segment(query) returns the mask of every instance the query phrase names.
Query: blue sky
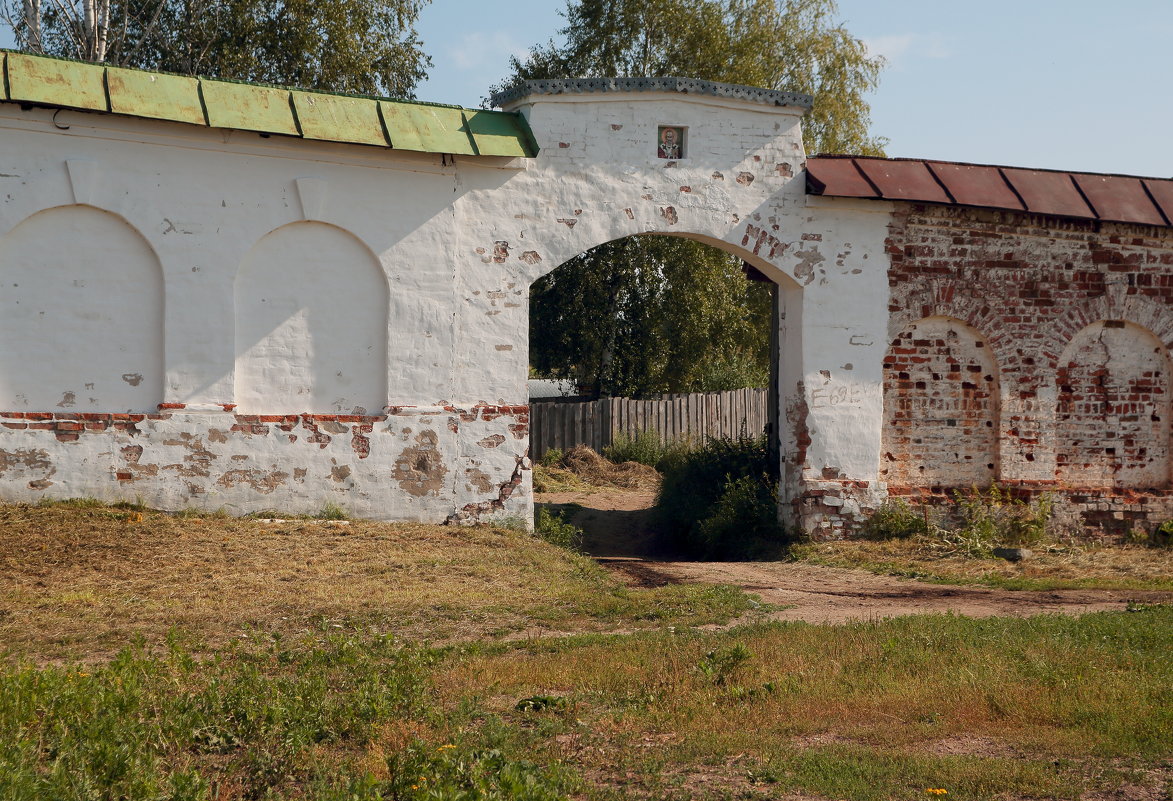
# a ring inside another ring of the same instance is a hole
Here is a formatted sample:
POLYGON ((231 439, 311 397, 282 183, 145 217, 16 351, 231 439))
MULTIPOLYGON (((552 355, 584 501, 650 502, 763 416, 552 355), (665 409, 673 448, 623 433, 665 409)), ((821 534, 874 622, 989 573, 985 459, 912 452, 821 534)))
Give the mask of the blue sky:
MULTIPOLYGON (((1078 0, 839 0, 840 13, 850 31, 888 59, 879 90, 871 97, 873 132, 889 138, 888 154, 1020 166, 1173 177, 1173 0, 1117 0, 1113 3, 1078 0)), ((418 29, 434 64, 429 80, 417 90, 419 99, 477 107, 491 85, 507 75, 509 54, 524 54, 530 46, 557 35, 565 0, 435 0, 423 11, 418 29)), ((10 38, 0 31, 0 44, 10 45, 10 38)))
MULTIPOLYGON (((871 97, 873 132, 889 138, 888 154, 1019 166, 1173 177, 1173 0, 1117 0, 1111 3, 1076 0, 839 0, 840 13, 850 31, 888 59, 879 90, 871 97)), ((508 56, 552 37, 560 26, 564 0, 435 0, 421 15, 420 32, 435 64, 429 81, 418 89, 420 99, 477 106, 491 84, 507 74, 508 56)))

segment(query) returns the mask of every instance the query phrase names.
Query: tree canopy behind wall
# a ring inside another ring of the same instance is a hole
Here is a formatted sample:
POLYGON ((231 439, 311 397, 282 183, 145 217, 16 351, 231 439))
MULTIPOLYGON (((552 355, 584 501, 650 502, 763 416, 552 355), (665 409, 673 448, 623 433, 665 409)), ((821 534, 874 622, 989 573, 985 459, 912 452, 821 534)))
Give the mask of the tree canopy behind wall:
POLYGON ((332 91, 411 98, 431 63, 415 31, 416 18, 427 0, 0 0, 19 46, 26 51, 147 69, 332 91))
POLYGON ((594 395, 633 396, 670 392, 708 391, 765 385, 768 379, 770 296, 765 284, 746 281, 738 258, 694 241, 661 236, 634 236, 585 252, 535 283, 531 292, 531 365, 541 375, 574 379, 588 386, 594 395))
POLYGON ((513 57, 510 82, 583 77, 687 77, 811 94, 814 106, 803 122, 807 151, 881 155, 885 140, 869 135, 870 109, 865 96, 876 88, 884 59, 869 56, 866 46, 838 21, 836 0, 568 0, 563 45, 552 41, 532 49, 524 62, 513 57))
MULTIPOLYGON (((658 237, 608 243, 576 258, 536 284, 531 294, 531 366, 542 375, 576 377, 607 395, 712 390, 764 384, 768 369, 769 315, 761 312, 768 303, 764 286, 738 284, 737 261, 693 243, 658 237), (695 293, 697 286, 724 293, 720 300, 695 293)), ((877 86, 883 59, 869 56, 865 45, 838 22, 835 0, 568 0, 564 41, 535 46, 525 60, 514 59, 508 85, 519 81, 584 77, 654 77, 681 76, 811 94, 815 104, 802 125, 808 151, 882 155, 884 140, 871 136, 867 94, 877 86)))

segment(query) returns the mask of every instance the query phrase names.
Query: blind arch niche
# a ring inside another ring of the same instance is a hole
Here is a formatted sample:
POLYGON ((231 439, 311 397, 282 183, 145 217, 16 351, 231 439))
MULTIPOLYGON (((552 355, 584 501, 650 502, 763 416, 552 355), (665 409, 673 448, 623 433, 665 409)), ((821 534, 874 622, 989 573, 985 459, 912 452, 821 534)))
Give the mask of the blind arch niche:
POLYGON ((119 216, 83 204, 51 208, 25 219, 0 240, 0 397, 0 409, 96 413, 155 412, 163 398, 164 372, 164 281, 161 265, 153 249, 138 231, 119 216))
POLYGON ((365 244, 348 232, 326 223, 300 222, 281 227, 262 238, 245 257, 235 281, 235 395, 239 412, 257 414, 379 414, 386 403, 388 283, 378 260, 365 244))

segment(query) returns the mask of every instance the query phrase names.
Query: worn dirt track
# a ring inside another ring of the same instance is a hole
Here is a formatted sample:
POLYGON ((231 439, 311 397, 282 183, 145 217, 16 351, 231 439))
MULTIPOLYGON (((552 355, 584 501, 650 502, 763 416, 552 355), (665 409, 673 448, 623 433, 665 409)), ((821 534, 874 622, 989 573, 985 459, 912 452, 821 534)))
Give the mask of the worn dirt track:
POLYGON ((974 617, 1003 616, 1027 616, 1044 613, 1080 614, 1089 612, 1125 609, 1129 601, 1153 603, 1173 601, 1173 594, 1156 592, 1124 592, 1100 590, 1016 591, 984 587, 942 585, 879 575, 868 572, 793 563, 720 563, 657 561, 636 558, 603 557, 598 560, 637 586, 658 586, 671 583, 698 582, 735 585, 759 597, 763 603, 787 607, 767 613, 767 619, 833 623, 916 614, 949 612, 974 617))
POLYGON ((763 603, 782 608, 766 612, 765 619, 825 623, 834 623, 927 613, 952 613, 975 617, 1026 616, 1047 613, 1081 614, 1091 612, 1126 609, 1129 602, 1152 603, 1173 603, 1173 593, 1101 590, 1062 590, 1032 591, 936 584, 852 570, 788 562, 711 562, 677 561, 654 558, 647 526, 647 511, 655 497, 650 493, 598 492, 590 493, 561 493, 538 496, 538 501, 556 509, 577 503, 572 522, 586 530, 586 551, 632 586, 648 587, 693 582, 735 585, 759 597, 763 603))

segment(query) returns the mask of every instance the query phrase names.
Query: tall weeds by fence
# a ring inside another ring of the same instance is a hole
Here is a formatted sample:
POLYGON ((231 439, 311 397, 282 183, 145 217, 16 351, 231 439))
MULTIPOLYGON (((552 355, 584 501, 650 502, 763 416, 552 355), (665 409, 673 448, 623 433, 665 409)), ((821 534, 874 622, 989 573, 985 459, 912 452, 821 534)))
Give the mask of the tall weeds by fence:
POLYGON ((531 403, 531 457, 540 460, 549 448, 568 450, 575 445, 585 445, 601 453, 613 445, 620 434, 632 440, 647 430, 655 432, 663 443, 689 439, 699 443, 711 438, 754 436, 765 431, 768 421, 768 390, 749 388, 722 392, 667 395, 652 399, 604 398, 596 401, 554 400, 538 400, 531 403))

